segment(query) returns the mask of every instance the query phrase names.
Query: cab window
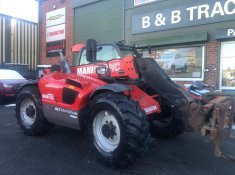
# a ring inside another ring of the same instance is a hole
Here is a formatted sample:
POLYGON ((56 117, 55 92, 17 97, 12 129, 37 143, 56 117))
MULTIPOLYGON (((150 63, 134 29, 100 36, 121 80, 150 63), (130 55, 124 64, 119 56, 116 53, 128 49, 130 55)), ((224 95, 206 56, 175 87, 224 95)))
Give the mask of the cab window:
MULTIPOLYGON (((117 52, 114 46, 110 45, 105 45, 103 46, 97 46, 97 58, 96 58, 98 62, 101 61, 107 61, 111 60, 115 58, 115 59, 119 59, 120 57, 117 52)), ((86 50, 84 49, 81 54, 80 63, 80 65, 87 64, 91 63, 86 60, 86 50)))

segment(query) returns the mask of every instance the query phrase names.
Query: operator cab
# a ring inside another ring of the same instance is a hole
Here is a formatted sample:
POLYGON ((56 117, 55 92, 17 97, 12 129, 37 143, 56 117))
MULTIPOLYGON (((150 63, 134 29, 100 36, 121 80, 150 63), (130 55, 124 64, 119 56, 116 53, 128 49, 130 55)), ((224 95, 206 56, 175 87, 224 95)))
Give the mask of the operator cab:
MULTIPOLYGON (((97 51, 96 60, 94 62, 98 62, 109 61, 115 58, 115 59, 119 59, 121 58, 119 53, 117 52, 116 48, 112 45, 111 45, 105 44, 107 45, 97 46, 97 51)), ((89 62, 86 57, 86 48, 82 49, 80 56, 79 54, 78 56, 78 63, 77 65, 91 64, 92 62, 89 62)))
POLYGON ((86 48, 85 44, 79 51, 80 52, 75 52, 75 55, 73 63, 74 66, 78 66, 90 64, 94 64, 96 63, 109 61, 115 59, 120 59, 126 56, 133 56, 133 48, 132 48, 121 43, 111 43, 107 44, 98 44, 96 48, 96 58, 95 60, 91 60, 87 59, 86 48))

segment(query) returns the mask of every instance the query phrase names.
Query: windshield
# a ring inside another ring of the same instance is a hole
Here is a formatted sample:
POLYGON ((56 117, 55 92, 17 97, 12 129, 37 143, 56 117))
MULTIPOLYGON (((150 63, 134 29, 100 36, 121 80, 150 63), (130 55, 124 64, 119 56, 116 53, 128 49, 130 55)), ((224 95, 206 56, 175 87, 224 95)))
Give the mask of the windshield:
MULTIPOLYGON (((97 46, 97 55, 96 59, 98 62, 101 61, 108 61, 114 59, 120 59, 120 57, 115 48, 113 45, 105 45, 101 46, 97 46)), ((84 49, 81 54, 80 64, 78 65, 88 64, 89 64, 89 63, 86 58, 86 50, 84 49)))
MULTIPOLYGON (((101 61, 109 61, 113 59, 121 59, 121 57, 132 56, 137 57, 139 56, 137 51, 134 51, 134 47, 129 46, 122 44, 118 43, 115 45, 108 44, 102 45, 98 45, 97 48, 97 55, 96 59, 98 62, 101 61), (117 51, 117 45, 119 49, 117 51)), ((73 61, 73 65, 77 66, 78 65, 90 64, 91 63, 87 61, 86 56, 86 49, 82 49, 81 52, 81 54, 75 54, 75 58, 73 61)))
POLYGON ((24 79, 19 73, 13 70, 11 70, 1 69, 0 72, 0 79, 3 79, 1 80, 6 79, 24 79))

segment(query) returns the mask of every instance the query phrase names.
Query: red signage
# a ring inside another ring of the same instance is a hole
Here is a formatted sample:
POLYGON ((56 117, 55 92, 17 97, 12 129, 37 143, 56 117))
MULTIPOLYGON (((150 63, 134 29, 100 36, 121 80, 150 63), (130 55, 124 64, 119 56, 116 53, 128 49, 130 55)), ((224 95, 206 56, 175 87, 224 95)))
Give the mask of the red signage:
POLYGON ((52 57, 59 56, 59 51, 63 51, 62 52, 65 56, 66 47, 65 40, 59 40, 61 41, 48 42, 46 45, 46 56, 48 57, 52 57))
POLYGON ((50 42, 60 40, 64 40, 65 38, 65 24, 61 24, 59 25, 58 25, 46 28, 46 42, 50 42))

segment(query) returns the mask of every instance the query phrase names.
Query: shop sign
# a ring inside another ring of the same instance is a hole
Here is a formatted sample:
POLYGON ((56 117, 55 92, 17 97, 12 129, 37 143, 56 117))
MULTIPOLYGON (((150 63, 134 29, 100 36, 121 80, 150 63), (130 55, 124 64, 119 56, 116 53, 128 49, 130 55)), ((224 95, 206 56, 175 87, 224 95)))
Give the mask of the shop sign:
POLYGON ((57 41, 57 40, 61 40, 65 39, 65 24, 61 24, 61 25, 54 26, 46 28, 46 42, 57 41))
POLYGON ((134 6, 140 5, 143 4, 150 2, 157 1, 155 0, 134 0, 134 6))
POLYGON ((228 29, 218 30, 216 33, 216 39, 224 39, 235 38, 235 28, 230 28, 228 29))
POLYGON ((46 13, 46 27, 54 26, 56 25, 65 23, 65 8, 63 8, 49 12, 46 13))
POLYGON ((205 24, 233 20, 235 20, 235 0, 221 0, 217 1, 199 0, 189 4, 182 4, 184 5, 154 11, 136 15, 132 16, 132 34, 136 34, 149 32, 160 31, 170 29, 186 27, 205 24))
POLYGON ((65 56, 66 47, 65 40, 60 40, 62 41, 58 41, 50 42, 46 43, 46 56, 48 57, 52 57, 59 56, 59 51, 63 51, 62 52, 65 56))

